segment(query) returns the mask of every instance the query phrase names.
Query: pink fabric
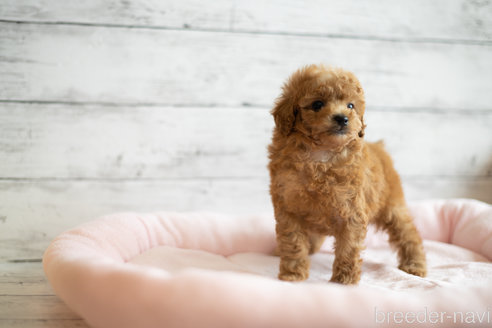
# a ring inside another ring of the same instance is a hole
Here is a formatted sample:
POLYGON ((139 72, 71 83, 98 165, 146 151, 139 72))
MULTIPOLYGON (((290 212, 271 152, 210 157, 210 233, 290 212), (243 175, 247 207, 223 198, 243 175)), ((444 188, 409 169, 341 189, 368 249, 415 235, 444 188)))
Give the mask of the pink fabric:
POLYGON ((45 253, 43 261, 46 274, 57 295, 93 327, 314 327, 426 326, 492 325, 492 283, 492 206, 474 200, 448 200, 417 203, 410 207, 425 242, 430 276, 424 278, 414 277, 397 269, 396 254, 388 248, 385 234, 370 232, 367 239, 367 248, 363 255, 364 262, 362 280, 358 286, 345 286, 329 283, 333 254, 329 239, 320 253, 312 257, 311 279, 302 283, 287 283, 275 279, 279 259, 271 255, 275 241, 273 219, 269 216, 234 217, 200 213, 120 214, 108 216, 63 233, 53 241, 45 253))

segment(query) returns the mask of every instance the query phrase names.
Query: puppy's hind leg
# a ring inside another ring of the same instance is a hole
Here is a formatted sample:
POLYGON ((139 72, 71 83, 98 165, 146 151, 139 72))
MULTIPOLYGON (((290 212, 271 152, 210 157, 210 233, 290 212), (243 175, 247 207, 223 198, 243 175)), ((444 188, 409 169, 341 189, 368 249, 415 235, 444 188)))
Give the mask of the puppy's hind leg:
POLYGON ((399 264, 399 269, 411 274, 422 277, 426 276, 427 271, 426 266, 426 260, 421 237, 420 236, 406 207, 407 206, 398 206, 389 209, 387 216, 381 222, 377 222, 378 226, 384 228, 389 233, 389 242, 398 250, 399 264))

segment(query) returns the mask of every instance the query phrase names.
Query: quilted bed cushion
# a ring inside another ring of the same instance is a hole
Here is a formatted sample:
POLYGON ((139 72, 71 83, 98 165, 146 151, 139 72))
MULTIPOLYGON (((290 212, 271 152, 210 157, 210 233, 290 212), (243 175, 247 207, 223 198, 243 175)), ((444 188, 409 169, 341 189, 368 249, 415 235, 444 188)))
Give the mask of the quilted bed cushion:
POLYGON ((358 286, 344 286, 328 282, 334 257, 330 238, 319 253, 312 256, 310 280, 300 283, 283 282, 276 279, 279 259, 271 254, 275 246, 274 221, 270 215, 238 217, 198 213, 119 214, 107 216, 80 226, 58 236, 46 250, 43 261, 45 272, 57 295, 93 327, 215 327, 308 327, 435 326, 491 325, 492 289, 492 206, 474 200, 421 201, 410 206, 417 226, 423 237, 428 261, 428 276, 424 278, 415 277, 397 269, 396 254, 388 247, 386 234, 369 231, 366 241, 367 249, 362 253, 363 261, 362 279, 358 286))

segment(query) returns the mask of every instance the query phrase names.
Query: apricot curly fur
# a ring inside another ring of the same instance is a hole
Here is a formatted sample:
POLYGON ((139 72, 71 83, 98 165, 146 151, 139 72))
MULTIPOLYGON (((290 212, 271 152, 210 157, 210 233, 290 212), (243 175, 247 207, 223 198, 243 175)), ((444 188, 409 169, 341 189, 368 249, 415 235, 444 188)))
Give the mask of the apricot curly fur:
POLYGON ((269 147, 269 168, 271 180, 270 189, 276 220, 277 252, 280 257, 279 279, 293 281, 306 280, 309 275, 309 255, 319 250, 326 234, 335 236, 335 257, 331 281, 346 284, 356 284, 360 279, 362 262, 360 256, 368 224, 372 223, 389 233, 389 241, 397 249, 400 269, 418 276, 426 276, 426 261, 421 238, 414 225, 406 205, 399 176, 393 167, 392 160, 385 151, 382 143, 370 143, 363 140, 365 125, 363 119, 365 108, 364 91, 353 73, 337 68, 331 68, 320 65, 310 65, 295 72, 284 85, 282 94, 277 100, 272 112, 275 122, 272 141, 269 147))

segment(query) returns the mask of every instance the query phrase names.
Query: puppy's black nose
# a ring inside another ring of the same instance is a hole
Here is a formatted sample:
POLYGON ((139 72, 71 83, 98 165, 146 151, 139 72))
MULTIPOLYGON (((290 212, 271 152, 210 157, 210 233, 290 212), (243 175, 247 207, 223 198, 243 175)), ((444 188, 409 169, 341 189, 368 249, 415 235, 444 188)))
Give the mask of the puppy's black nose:
POLYGON ((332 118, 337 122, 337 124, 342 127, 344 126, 347 126, 349 121, 348 117, 344 115, 338 114, 340 115, 336 115, 332 118))

